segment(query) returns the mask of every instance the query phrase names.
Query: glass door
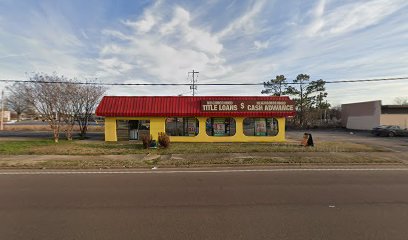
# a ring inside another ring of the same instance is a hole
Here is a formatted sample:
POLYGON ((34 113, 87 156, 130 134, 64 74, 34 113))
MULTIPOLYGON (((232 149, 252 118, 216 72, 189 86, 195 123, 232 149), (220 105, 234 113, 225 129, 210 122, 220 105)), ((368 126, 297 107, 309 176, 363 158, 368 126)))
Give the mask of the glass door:
POLYGON ((138 140, 139 138, 139 121, 137 120, 129 120, 129 140, 138 140))

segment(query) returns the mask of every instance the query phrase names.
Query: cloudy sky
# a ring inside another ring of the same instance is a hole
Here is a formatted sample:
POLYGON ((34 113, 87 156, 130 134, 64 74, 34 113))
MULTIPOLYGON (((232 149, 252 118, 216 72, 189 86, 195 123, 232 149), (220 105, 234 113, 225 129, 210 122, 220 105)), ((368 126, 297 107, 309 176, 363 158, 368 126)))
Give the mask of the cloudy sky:
MULTIPOLYGON (((323 79, 328 81, 408 76, 408 0, 342 0, 293 1, 254 0, 160 1, 56 0, 28 1, 0 0, 0 79, 25 79, 34 72, 55 73, 78 79, 96 78, 103 82, 126 83, 188 83, 188 71, 199 70, 198 83, 255 83, 267 81, 277 75, 283 74, 290 80, 300 73, 309 74, 312 79, 323 79)), ((389 82, 334 84, 328 85, 329 100, 333 105, 358 101, 379 100, 390 105, 395 97, 408 96, 408 80, 389 82)), ((116 87, 108 89, 111 95, 190 95, 188 86, 180 87, 116 87)), ((242 87, 211 87, 199 86, 198 95, 260 95, 262 86, 242 87)))

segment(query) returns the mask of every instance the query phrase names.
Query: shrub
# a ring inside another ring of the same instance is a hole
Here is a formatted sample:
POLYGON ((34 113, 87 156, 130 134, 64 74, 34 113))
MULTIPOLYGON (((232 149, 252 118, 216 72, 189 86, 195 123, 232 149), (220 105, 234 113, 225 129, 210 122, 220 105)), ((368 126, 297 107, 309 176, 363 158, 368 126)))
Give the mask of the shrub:
POLYGON ((143 148, 145 149, 149 148, 152 141, 152 135, 143 135, 142 138, 143 148))
POLYGON ((160 132, 158 136, 158 141, 160 145, 161 146, 165 148, 166 148, 170 145, 170 141, 169 137, 166 133, 160 132))

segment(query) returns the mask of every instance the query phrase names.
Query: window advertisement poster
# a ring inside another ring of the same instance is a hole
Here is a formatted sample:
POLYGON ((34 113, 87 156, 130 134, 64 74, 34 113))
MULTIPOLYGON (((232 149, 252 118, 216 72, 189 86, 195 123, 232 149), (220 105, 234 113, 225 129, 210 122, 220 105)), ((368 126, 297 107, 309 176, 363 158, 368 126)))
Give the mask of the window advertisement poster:
POLYGON ((188 118, 187 121, 187 125, 188 135, 191 136, 195 136, 196 134, 196 119, 194 118, 188 118))
POLYGON ((266 122, 265 118, 258 118, 256 119, 255 120, 255 135, 258 136, 266 136, 266 122))
POLYGON ((274 132, 274 131, 277 126, 275 126, 275 124, 272 118, 267 118, 266 120, 267 130, 267 134, 268 136, 272 136, 277 135, 274 132))
POLYGON ((223 118, 214 118, 213 121, 213 126, 214 136, 224 136, 225 134, 225 119, 223 118))

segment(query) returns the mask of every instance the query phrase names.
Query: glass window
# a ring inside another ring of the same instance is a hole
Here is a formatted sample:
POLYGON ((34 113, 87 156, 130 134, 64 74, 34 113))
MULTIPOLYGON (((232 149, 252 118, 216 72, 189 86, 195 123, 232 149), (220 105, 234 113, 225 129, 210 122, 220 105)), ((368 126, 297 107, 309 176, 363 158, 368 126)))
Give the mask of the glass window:
POLYGON ((198 135, 199 129, 199 123, 197 119, 195 118, 187 117, 181 118, 183 117, 173 117, 171 118, 167 118, 166 121, 165 130, 167 135, 172 136, 194 136, 198 135))
POLYGON ((150 135, 150 120, 118 120, 116 121, 117 125, 117 134, 118 140, 122 141, 125 140, 136 140, 140 139, 144 135, 150 135))
POLYGON ((245 118, 243 124, 243 129, 244 135, 249 136, 275 136, 279 133, 278 123, 277 119, 273 118, 245 118))
POLYGON ((117 125, 117 129, 120 130, 127 130, 129 127, 129 122, 126 120, 118 120, 116 121, 117 125))
POLYGON ((236 131, 236 126, 235 119, 231 118, 208 118, 206 122, 206 132, 208 136, 231 136, 235 135, 236 131))
POLYGON ((118 120, 116 121, 117 127, 116 129, 117 133, 117 137, 118 141, 125 141, 129 140, 129 121, 125 120, 118 120))

